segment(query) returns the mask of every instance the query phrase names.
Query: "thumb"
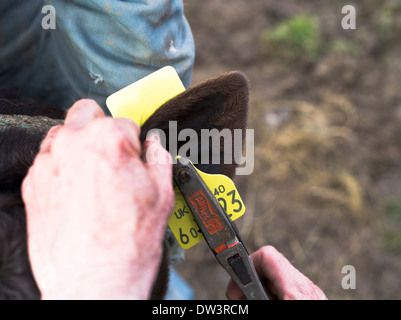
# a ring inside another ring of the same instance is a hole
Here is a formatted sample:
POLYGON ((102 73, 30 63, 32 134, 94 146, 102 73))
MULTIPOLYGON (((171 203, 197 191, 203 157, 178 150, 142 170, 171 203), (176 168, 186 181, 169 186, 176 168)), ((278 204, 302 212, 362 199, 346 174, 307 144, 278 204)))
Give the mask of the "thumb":
POLYGON ((101 108, 94 100, 88 99, 81 99, 74 103, 74 104, 68 111, 64 124, 68 127, 72 129, 77 130, 82 128, 86 126, 92 121, 97 118, 101 118, 105 117, 105 115, 101 108))

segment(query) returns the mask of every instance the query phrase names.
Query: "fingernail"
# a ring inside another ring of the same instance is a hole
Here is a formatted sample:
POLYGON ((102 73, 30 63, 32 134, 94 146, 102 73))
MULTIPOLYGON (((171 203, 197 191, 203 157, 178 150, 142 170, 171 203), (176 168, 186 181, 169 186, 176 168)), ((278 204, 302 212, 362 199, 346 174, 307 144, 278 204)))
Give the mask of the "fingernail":
POLYGON ((147 137, 147 140, 150 141, 160 142, 160 134, 159 136, 158 132, 154 131, 152 132, 150 132, 147 137))

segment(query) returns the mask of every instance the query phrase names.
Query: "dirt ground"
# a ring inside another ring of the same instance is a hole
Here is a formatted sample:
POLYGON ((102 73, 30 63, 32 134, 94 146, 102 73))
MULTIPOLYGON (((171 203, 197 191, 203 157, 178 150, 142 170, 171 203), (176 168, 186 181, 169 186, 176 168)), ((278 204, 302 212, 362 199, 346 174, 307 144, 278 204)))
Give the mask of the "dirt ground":
MULTIPOLYGON (((251 252, 266 244, 272 244, 325 292, 329 299, 401 299, 401 143, 400 139, 401 111, 401 44, 401 0, 385 0, 378 2, 334 1, 310 0, 304 1, 246 0, 184 0, 185 11, 192 28, 196 44, 196 60, 193 78, 193 84, 226 71, 239 70, 248 76, 251 86, 251 95, 248 127, 255 130, 255 168, 252 175, 237 177, 236 182, 248 211, 237 223, 251 252), (343 5, 353 4, 356 9, 356 29, 344 30, 341 26, 343 5), (350 264, 356 269, 356 289, 342 289, 342 267, 350 264), (308 17, 312 27, 292 26, 290 21, 297 17, 308 17), (282 36, 286 28, 293 31, 282 36)), ((176 268, 194 289, 197 299, 224 299, 228 278, 204 243, 186 251, 186 261, 176 268)))

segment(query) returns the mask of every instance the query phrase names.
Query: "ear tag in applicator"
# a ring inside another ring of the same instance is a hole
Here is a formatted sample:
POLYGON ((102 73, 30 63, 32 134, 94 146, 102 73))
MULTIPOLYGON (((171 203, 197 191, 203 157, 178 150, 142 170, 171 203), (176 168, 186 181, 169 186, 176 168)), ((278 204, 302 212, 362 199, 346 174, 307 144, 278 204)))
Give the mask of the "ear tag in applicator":
MULTIPOLYGON (((169 219, 168 224, 172 232, 180 245, 184 249, 188 249, 205 239, 204 238, 194 218, 193 214, 177 186, 174 187, 175 196, 175 205, 174 210, 169 219)), ((233 221, 242 216, 246 210, 245 206, 235 185, 229 177, 219 174, 209 174, 201 171, 194 167, 204 182, 223 208, 231 221, 233 221)))
MULTIPOLYGON (((166 102, 186 90, 180 79, 175 69, 171 66, 167 66, 110 95, 106 100, 106 104, 111 113, 114 118, 124 117, 133 120, 141 127, 151 115, 161 106, 166 102)), ((188 249, 204 239, 194 219, 193 215, 185 201, 180 191, 175 186, 175 208, 168 221, 169 227, 180 245, 184 249, 188 249)), ((226 176, 219 174, 209 174, 202 172, 197 169, 198 173, 226 211, 232 221, 242 216, 245 212, 245 206, 232 180, 226 176)))

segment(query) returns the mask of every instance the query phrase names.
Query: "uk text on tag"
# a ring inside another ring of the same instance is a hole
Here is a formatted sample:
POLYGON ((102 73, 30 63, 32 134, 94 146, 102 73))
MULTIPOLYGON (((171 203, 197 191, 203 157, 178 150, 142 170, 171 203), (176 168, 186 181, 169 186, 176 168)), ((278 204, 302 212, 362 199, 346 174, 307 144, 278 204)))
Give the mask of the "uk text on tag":
MULTIPOLYGON (((180 245, 184 249, 188 249, 205 239, 204 238, 197 224, 193 215, 179 189, 175 186, 175 205, 174 210, 169 219, 168 224, 172 232, 180 245)), ((245 212, 245 206, 234 183, 229 177, 219 174, 207 174, 196 169, 200 176, 219 202, 227 214, 229 218, 233 221, 242 216, 245 212)))

